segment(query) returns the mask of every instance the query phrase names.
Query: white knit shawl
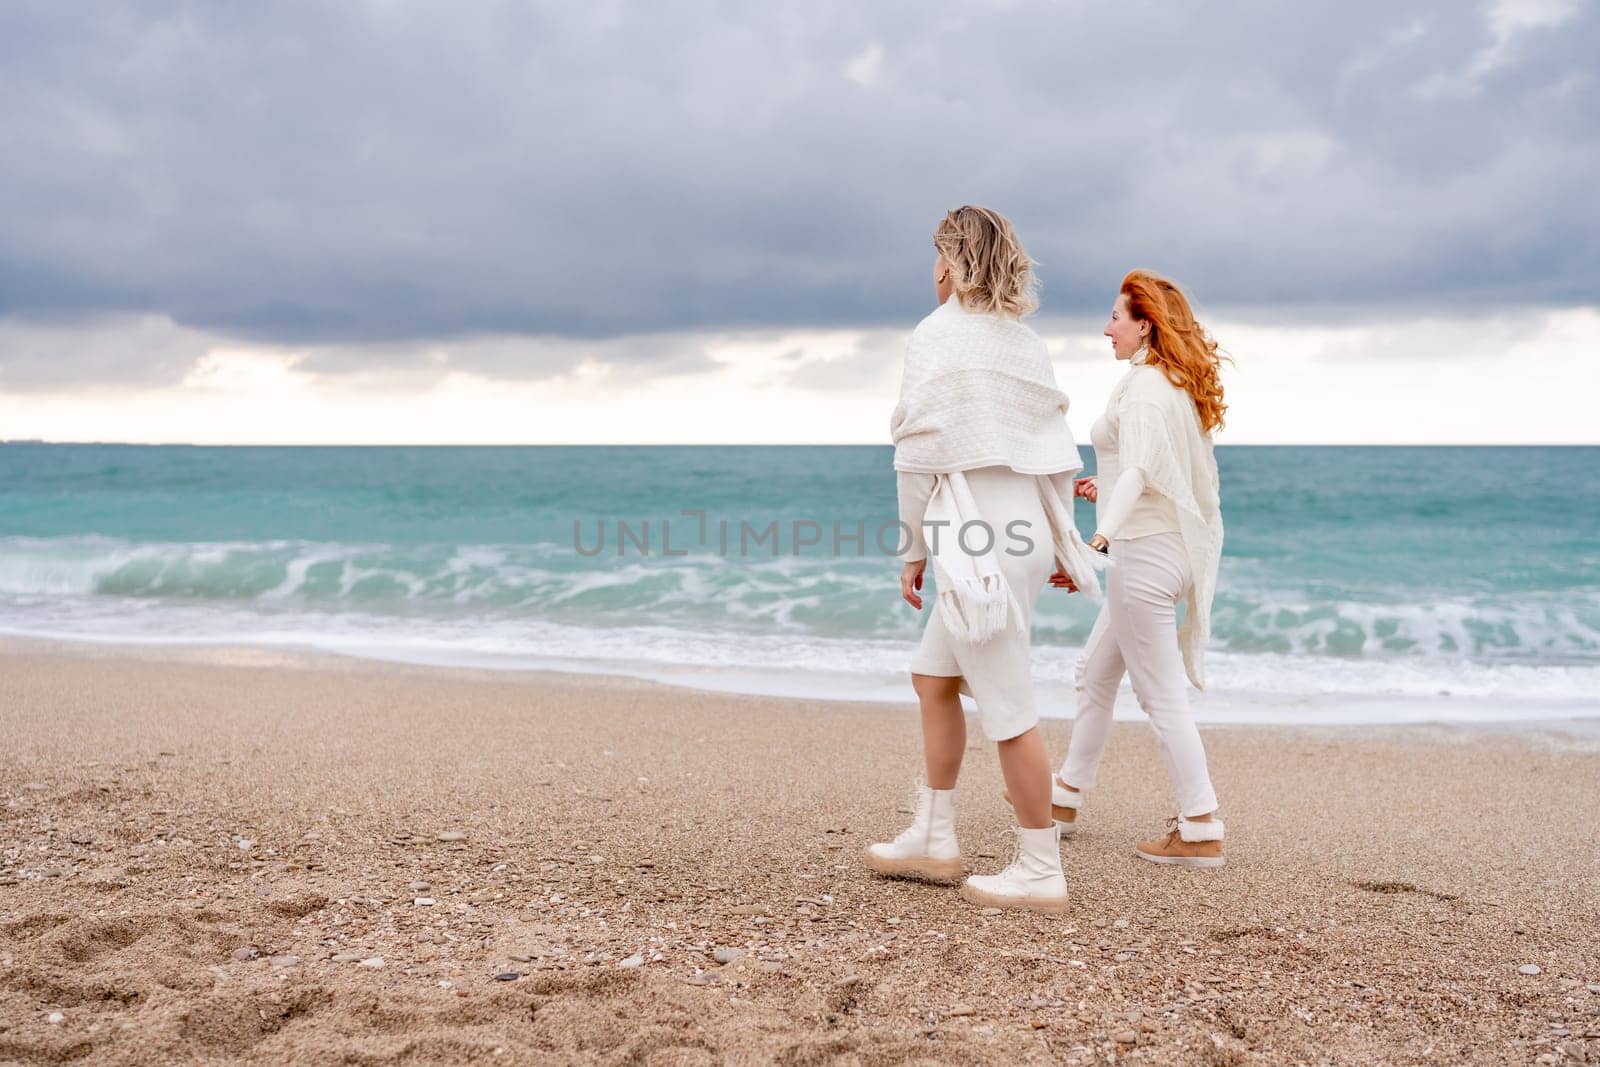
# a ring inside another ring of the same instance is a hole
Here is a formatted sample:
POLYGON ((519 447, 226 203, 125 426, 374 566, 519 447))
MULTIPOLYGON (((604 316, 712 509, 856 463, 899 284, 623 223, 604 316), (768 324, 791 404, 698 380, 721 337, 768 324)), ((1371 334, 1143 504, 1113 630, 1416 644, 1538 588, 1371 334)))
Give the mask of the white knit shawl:
POLYGON ((1101 593, 1089 551, 1073 523, 1071 494, 1063 502, 1047 476, 1081 470, 1082 462, 1064 416, 1070 403, 1058 386, 1044 341, 1017 318, 965 310, 954 296, 919 322, 908 344, 901 393, 890 423, 896 471, 941 475, 927 509, 927 520, 950 522, 930 548, 948 629, 958 638, 980 644, 1009 626, 1021 630, 1022 618, 992 550, 975 556, 964 551, 957 535, 964 523, 980 519, 962 471, 1002 465, 1035 477, 1049 524, 1056 560, 1080 590, 1093 597, 1101 593))
POLYGON ((1177 635, 1188 675, 1195 687, 1204 689, 1204 655, 1210 634, 1210 615, 1216 584, 1224 533, 1220 509, 1219 480, 1211 437, 1201 432, 1197 410, 1187 390, 1172 384, 1157 366, 1136 363, 1113 389, 1107 408, 1108 420, 1114 420, 1120 469, 1140 469, 1149 488, 1174 502, 1192 577, 1185 619, 1177 635))
POLYGON ((931 474, 1002 465, 1025 474, 1046 475, 1082 468, 1082 462, 1064 416, 1070 401, 1058 387, 1044 341, 1022 321, 996 314, 966 311, 954 295, 919 323, 908 342, 900 399, 891 419, 895 470, 931 474))

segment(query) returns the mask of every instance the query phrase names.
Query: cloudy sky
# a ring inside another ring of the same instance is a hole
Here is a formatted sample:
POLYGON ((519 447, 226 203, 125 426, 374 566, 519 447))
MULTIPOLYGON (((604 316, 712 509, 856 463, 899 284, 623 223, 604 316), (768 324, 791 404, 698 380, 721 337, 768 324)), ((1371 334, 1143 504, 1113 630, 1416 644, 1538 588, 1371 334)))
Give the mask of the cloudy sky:
POLYGON ((1082 438, 1118 372, 1099 330, 1122 272, 1143 265, 1179 279, 1233 360, 1227 442, 1600 442, 1600 208, 1600 5, 1572 0, 1271 2, 809 3, 804 5, 349 2, 318 4, 2 4, 0 20, 0 438, 218 442, 885 442, 906 331, 931 307, 932 228, 949 207, 978 202, 1010 214, 1040 267, 1046 304, 1035 325, 1049 341, 1082 438))

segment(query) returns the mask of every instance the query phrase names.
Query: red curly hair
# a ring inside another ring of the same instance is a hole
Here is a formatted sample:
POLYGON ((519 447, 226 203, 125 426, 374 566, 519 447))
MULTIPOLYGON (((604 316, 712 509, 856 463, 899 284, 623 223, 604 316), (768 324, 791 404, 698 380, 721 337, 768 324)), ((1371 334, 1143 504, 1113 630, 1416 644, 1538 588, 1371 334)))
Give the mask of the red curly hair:
POLYGON ((1219 356, 1217 343, 1196 320, 1187 299, 1176 284, 1150 271, 1136 270, 1126 274, 1119 291, 1127 300, 1129 312, 1135 320, 1148 322, 1151 327, 1146 343, 1149 350, 1149 363, 1160 368, 1172 384, 1187 391, 1193 399, 1203 432, 1209 434, 1223 427, 1226 408, 1219 373, 1220 362, 1226 356, 1219 356))

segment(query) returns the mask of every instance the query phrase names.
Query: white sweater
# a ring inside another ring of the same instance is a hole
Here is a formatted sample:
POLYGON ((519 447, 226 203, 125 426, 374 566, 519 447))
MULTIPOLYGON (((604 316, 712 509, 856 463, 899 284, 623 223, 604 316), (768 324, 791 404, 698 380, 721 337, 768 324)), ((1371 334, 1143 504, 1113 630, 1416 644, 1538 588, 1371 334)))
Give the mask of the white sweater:
MULTIPOLYGON (((1093 424, 1090 437, 1096 454, 1096 531, 1111 540, 1125 540, 1162 533, 1182 533, 1176 507, 1172 500, 1148 486, 1142 470, 1137 466, 1126 466, 1121 461, 1118 445, 1119 428, 1123 412, 1109 405, 1107 411, 1093 424)), ((1132 360, 1132 365, 1143 365, 1145 349, 1132 360)))
MULTIPOLYGON (((919 322, 908 344, 900 398, 890 422, 902 519, 910 529, 911 545, 901 556, 911 562, 931 555, 920 527, 927 512, 956 525, 981 518, 962 472, 997 465, 1036 479, 1058 565, 1091 597, 1100 594, 1092 559, 1073 523, 1071 481, 1083 465, 1065 419, 1068 401, 1057 385, 1045 345, 1034 331, 1014 317, 968 310, 954 296, 919 322)), ((962 638, 979 643, 1026 617, 1006 606, 1013 598, 992 551, 970 556, 950 538, 941 537, 931 558, 941 596, 962 638)))

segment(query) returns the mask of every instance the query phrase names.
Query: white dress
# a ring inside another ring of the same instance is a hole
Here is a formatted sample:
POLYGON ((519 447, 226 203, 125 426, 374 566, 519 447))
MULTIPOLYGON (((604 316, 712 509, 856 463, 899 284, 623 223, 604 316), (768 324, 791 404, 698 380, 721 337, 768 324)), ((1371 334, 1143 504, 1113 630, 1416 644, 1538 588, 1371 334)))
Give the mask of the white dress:
MULTIPOLYGON (((931 595, 932 565, 925 571, 923 597, 934 605, 910 664, 912 674, 961 678, 960 691, 976 701, 984 734, 994 742, 1017 736, 1037 724, 1036 700, 1031 674, 1029 627, 1036 602, 1056 566, 1050 526, 1040 496, 1041 480, 999 465, 966 470, 965 478, 984 522, 995 532, 994 554, 1024 619, 1020 631, 1009 626, 985 642, 973 644, 954 638, 943 622, 938 598, 931 595)), ((912 532, 911 544, 901 557, 908 562, 928 557, 921 524, 936 483, 937 475, 897 472, 900 518, 912 532)), ((1048 483, 1070 506, 1075 471, 1049 476, 1048 483)), ((942 539, 955 533, 942 528, 936 534, 942 539)), ((971 537, 981 544, 983 533, 974 529, 971 537)))

